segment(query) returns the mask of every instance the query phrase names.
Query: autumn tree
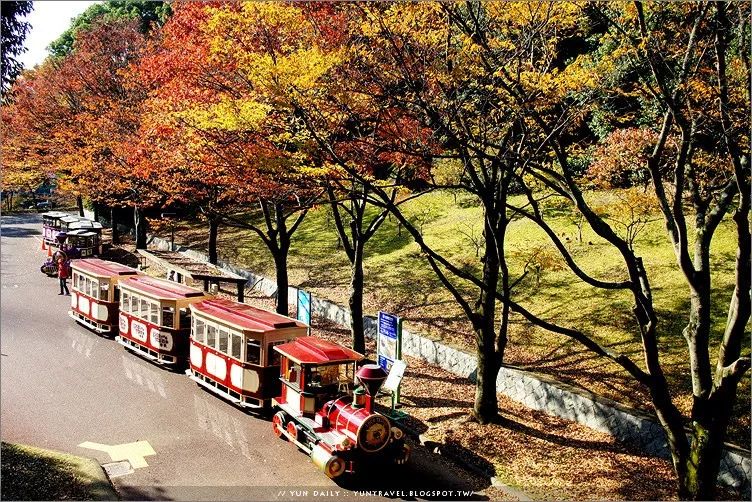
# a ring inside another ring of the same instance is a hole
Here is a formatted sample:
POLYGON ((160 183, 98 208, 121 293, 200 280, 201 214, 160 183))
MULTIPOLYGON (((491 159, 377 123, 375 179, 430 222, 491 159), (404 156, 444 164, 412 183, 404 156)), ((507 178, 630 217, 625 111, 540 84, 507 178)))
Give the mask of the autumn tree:
MULTIPOLYGON (((680 497, 708 499, 714 492, 723 441, 739 381, 749 368, 749 358, 741 340, 750 315, 749 182, 748 150, 749 66, 747 55, 749 20, 737 4, 610 4, 606 8, 554 2, 486 3, 366 5, 352 66, 358 69, 357 92, 399 105, 431 130, 445 152, 454 153, 463 163, 457 186, 478 197, 484 210, 486 249, 479 277, 457 266, 425 242, 421 234, 376 185, 373 189, 412 235, 445 286, 453 293, 477 332, 479 370, 474 413, 482 421, 493 420, 497 411, 495 384, 505 338, 494 335, 495 301, 535 325, 573 339, 598 355, 611 359, 650 392, 653 407, 667 435, 678 479, 680 497), (685 432, 686 421, 675 404, 676 391, 668 382, 661 367, 660 318, 653 305, 651 279, 633 245, 587 202, 575 157, 588 137, 587 120, 601 94, 628 63, 638 73, 645 110, 659 110, 653 122, 647 112, 643 123, 655 134, 646 167, 681 269, 687 278, 689 311, 685 332, 693 384, 690 439, 685 432), (634 300, 634 319, 643 347, 643 364, 599 345, 596 334, 558 324, 526 309, 504 287, 504 233, 510 212, 528 219, 543 229, 573 275, 596 289, 621 290, 634 300), (556 235, 541 208, 542 198, 563 197, 581 214, 587 226, 623 260, 625 278, 610 282, 588 275, 556 235), (714 371, 710 363, 711 331, 710 244, 715 230, 728 212, 733 210, 737 233, 736 287, 714 371), (460 295, 454 279, 478 289, 474 306, 460 295), (514 205, 504 195, 513 182, 527 200, 526 206, 514 205), (585 39, 603 44, 602 52, 590 53, 585 39), (695 221, 695 242, 690 241, 685 221, 695 221), (676 150, 668 151, 669 137, 675 138, 676 150)), ((351 174, 350 159, 329 148, 330 155, 351 174)), ((321 135, 321 146, 328 149, 331 142, 321 135)))
POLYGON ((261 238, 274 260, 278 287, 277 312, 288 315, 288 278, 287 263, 292 237, 321 191, 309 179, 318 169, 306 151, 306 138, 298 134, 301 129, 293 115, 275 101, 283 85, 278 82, 279 75, 304 79, 316 66, 302 66, 305 54, 277 61, 269 57, 268 50, 284 59, 283 51, 295 51, 273 38, 274 24, 261 25, 256 8, 272 14, 283 8, 276 4, 181 4, 165 27, 162 48, 147 71, 159 84, 150 101, 154 106, 153 122, 186 140, 180 153, 186 176, 192 169, 203 175, 187 194, 208 216, 227 224, 249 229, 261 238), (255 220, 249 220, 234 213, 249 206, 256 207, 255 220), (268 44, 264 46, 262 35, 270 35, 268 44))
MULTIPOLYGON (((750 18, 746 4, 734 2, 662 5, 657 3, 635 2, 632 6, 614 5, 598 11, 610 24, 619 56, 612 63, 623 72, 638 66, 643 69, 638 85, 650 106, 642 115, 654 114, 653 140, 645 163, 676 259, 688 287, 689 312, 684 334, 689 358, 693 403, 688 422, 678 412, 662 382, 650 381, 654 404, 667 433, 679 482, 679 495, 683 498, 708 499, 713 498, 725 436, 740 380, 749 371, 750 361, 745 330, 750 318, 750 212, 749 119, 751 70, 749 58, 750 18), (714 347, 711 307, 722 299, 711 285, 712 242, 717 229, 729 212, 736 228, 735 288, 728 306, 728 316, 714 361, 710 354, 714 347), (684 431, 685 423, 690 429, 689 438, 684 431)), ((646 344, 645 357, 658 370, 659 347, 646 344)), ((639 320, 644 333, 654 328, 656 315, 646 308, 647 317, 639 320)))

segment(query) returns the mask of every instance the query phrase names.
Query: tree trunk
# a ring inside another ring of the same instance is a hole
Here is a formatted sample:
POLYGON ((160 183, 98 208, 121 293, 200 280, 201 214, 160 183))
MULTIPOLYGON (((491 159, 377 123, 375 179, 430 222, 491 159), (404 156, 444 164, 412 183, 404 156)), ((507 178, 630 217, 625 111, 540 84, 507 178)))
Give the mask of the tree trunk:
POLYGON ((725 434, 731 412, 731 407, 726 405, 727 399, 723 399, 719 402, 705 401, 703 408, 705 409, 704 416, 693 421, 691 425, 691 441, 689 454, 686 460, 683 475, 679 477, 679 498, 690 500, 714 500, 725 434), (717 408, 718 404, 722 409, 717 408))
POLYGON ((288 251, 284 249, 273 251, 275 264, 275 268, 277 287, 277 299, 276 312, 287 317, 289 314, 289 297, 288 292, 289 282, 287 265, 288 251))
POLYGON ((99 219, 99 205, 97 202, 93 202, 93 219, 94 221, 98 221, 99 219))
POLYGON ((476 305, 472 322, 476 338, 478 365, 476 379, 476 391, 473 411, 476 418, 481 424, 490 423, 498 418, 498 406, 496 386, 496 382, 501 363, 500 355, 496 349, 495 315, 496 307, 496 299, 494 293, 497 289, 499 274, 499 264, 498 253, 495 243, 494 229, 488 223, 488 216, 485 217, 486 224, 484 230, 485 249, 483 275, 483 282, 487 287, 481 291, 479 299, 476 305))
POLYGON ((116 215, 117 212, 114 206, 110 208, 110 222, 112 233, 111 241, 113 245, 119 244, 119 234, 117 226, 118 225, 116 215))
POLYGON ((142 211, 140 211, 138 207, 134 207, 134 220, 136 239, 136 249, 146 249, 147 245, 147 228, 146 221, 144 217, 142 211))
POLYGON ((219 219, 212 217, 209 220, 209 234, 208 247, 209 263, 216 265, 218 260, 217 251, 217 242, 219 223, 219 219))
POLYGON ((81 195, 76 196, 76 202, 80 218, 85 216, 84 211, 83 200, 81 195))
POLYGON ((363 259, 363 242, 354 241, 354 259, 351 266, 351 284, 349 301, 350 319, 350 326, 352 338, 352 348, 357 352, 365 355, 365 338, 363 320, 363 300, 364 282, 363 259))

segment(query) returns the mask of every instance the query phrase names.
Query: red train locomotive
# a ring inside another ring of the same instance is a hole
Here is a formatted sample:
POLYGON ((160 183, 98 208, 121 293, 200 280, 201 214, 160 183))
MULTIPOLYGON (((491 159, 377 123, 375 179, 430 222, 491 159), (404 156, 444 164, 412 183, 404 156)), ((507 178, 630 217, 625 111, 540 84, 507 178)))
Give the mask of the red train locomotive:
POLYGON ((72 261, 72 287, 70 316, 75 320, 99 333, 111 333, 118 327, 119 298, 120 294, 118 284, 121 279, 140 274, 137 270, 117 263, 92 258, 72 261))
POLYGON ((158 363, 175 367, 183 367, 188 360, 189 340, 191 321, 190 304, 201 301, 207 297, 204 293, 196 289, 170 281, 158 279, 144 275, 129 278, 120 282, 121 297, 118 343, 146 358, 158 363))
POLYGON ((271 398, 279 396, 281 387, 279 376, 279 354, 272 350, 275 346, 306 334, 308 326, 293 319, 248 305, 224 299, 212 298, 191 304, 192 318, 192 330, 190 344, 190 368, 187 372, 192 380, 241 407, 261 408, 269 405, 271 398))
POLYGON ((370 364, 362 367, 355 374, 355 365, 364 357, 358 353, 334 343, 314 337, 303 337, 274 348, 282 356, 281 367, 282 393, 272 401, 277 411, 273 418, 273 430, 277 436, 287 438, 311 456, 313 463, 332 479, 348 472, 353 474, 361 463, 376 459, 391 460, 401 465, 409 459, 410 449, 405 443, 403 431, 392 424, 388 418, 374 411, 373 399, 388 375, 377 365, 370 364), (361 385, 353 390, 356 378, 361 385))

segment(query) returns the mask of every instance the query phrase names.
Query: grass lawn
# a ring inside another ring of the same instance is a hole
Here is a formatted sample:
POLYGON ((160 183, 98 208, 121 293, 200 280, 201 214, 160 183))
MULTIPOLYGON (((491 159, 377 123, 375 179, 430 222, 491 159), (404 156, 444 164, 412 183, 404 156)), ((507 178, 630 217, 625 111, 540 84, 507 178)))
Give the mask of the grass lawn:
POLYGON ((1 461, 2 492, 0 496, 3 500, 105 500, 114 498, 115 493, 101 470, 96 463, 83 458, 27 446, 2 442, 0 455, 1 461))
MULTIPOLYGON (((514 299, 542 318, 582 330, 613 350, 627 354, 642 365, 640 336, 631 312, 632 301, 628 292, 600 290, 585 284, 568 271, 545 234, 528 220, 517 220, 511 224, 507 241, 511 276, 520 277, 525 263, 533 256, 542 266, 539 273, 530 272, 514 289, 514 299)), ((468 350, 473 348, 473 335, 461 311, 433 273, 408 234, 389 218, 366 248, 366 314, 374 315, 380 309, 403 315, 406 328, 468 350)), ((636 386, 627 374, 614 364, 593 356, 574 342, 531 326, 521 318, 514 317, 505 362, 552 375, 558 379, 639 408, 651 408, 646 389, 636 386)), ((638 237, 634 249, 644 260, 653 291, 664 370, 678 393, 677 405, 686 413, 692 405, 686 344, 681 333, 688 315, 689 295, 658 214, 638 237)), ((311 291, 315 294, 346 305, 349 283, 349 264, 338 243, 331 214, 326 206, 311 211, 293 238, 289 264, 291 284, 311 291)), ((482 212, 471 199, 448 192, 435 192, 411 201, 403 209, 423 233, 425 240, 455 263, 467 269, 477 271, 480 264, 473 241, 481 236, 482 212)), ((571 212, 566 207, 546 207, 548 221, 566 243, 580 266, 589 274, 603 280, 626 279, 626 272, 613 248, 585 228, 581 240, 571 212)), ((732 293, 735 250, 733 225, 728 217, 718 228, 712 250, 714 301, 712 312, 714 327, 711 354, 714 358, 725 324, 729 299, 732 293)), ((220 227, 219 258, 274 278, 274 264, 262 242, 248 230, 220 227)), ((731 436, 738 445, 749 448, 750 413, 749 380, 747 376, 742 384, 731 436)), ((205 223, 184 221, 176 230, 176 243, 206 250, 208 236, 205 223)), ((594 206, 611 203, 616 199, 613 192, 590 193, 594 206)))

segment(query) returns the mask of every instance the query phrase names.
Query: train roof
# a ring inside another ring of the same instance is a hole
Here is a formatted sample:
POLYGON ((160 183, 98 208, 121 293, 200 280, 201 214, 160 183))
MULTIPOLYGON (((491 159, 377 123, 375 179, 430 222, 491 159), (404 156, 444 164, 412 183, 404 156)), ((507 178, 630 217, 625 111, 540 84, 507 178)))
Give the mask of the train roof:
POLYGON ((74 260, 71 264, 72 269, 76 270, 99 277, 126 276, 130 276, 139 274, 138 270, 118 263, 107 261, 96 258, 74 260))
POLYGON ((196 289, 176 282, 156 278, 144 275, 139 275, 130 277, 120 282, 120 288, 128 288, 159 299, 178 300, 201 297, 206 294, 201 291, 196 289))
POLYGON ((71 215, 67 215, 59 219, 67 223, 71 223, 80 221, 81 218, 76 216, 71 215))
POLYGON ((70 228, 73 229, 103 229, 102 223, 86 219, 80 219, 77 221, 71 223, 70 228))
POLYGON ((191 309, 198 314, 202 314, 216 319, 241 329, 257 332, 265 332, 288 328, 308 328, 305 324, 285 316, 246 304, 219 298, 211 298, 191 305, 191 309))
POLYGON ((298 338, 290 342, 273 347, 274 349, 286 357, 300 364, 322 364, 361 360, 365 357, 361 354, 336 343, 325 340, 317 337, 309 336, 298 338))
POLYGON ((51 218, 56 218, 54 219, 61 218, 67 216, 69 216, 69 214, 64 212, 58 211, 49 211, 51 212, 46 212, 41 215, 44 219, 44 217, 51 218))
POLYGON ((67 232, 68 237, 69 236, 96 236, 97 234, 98 233, 85 229, 75 229, 77 230, 72 230, 67 232))

